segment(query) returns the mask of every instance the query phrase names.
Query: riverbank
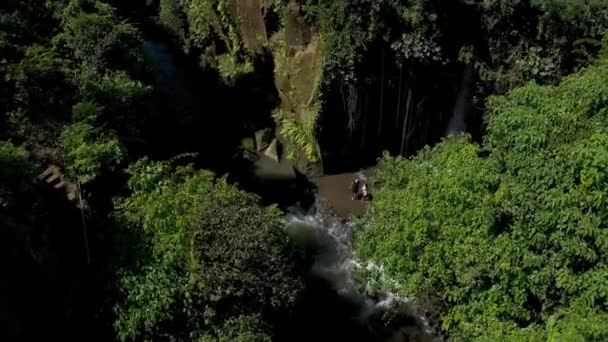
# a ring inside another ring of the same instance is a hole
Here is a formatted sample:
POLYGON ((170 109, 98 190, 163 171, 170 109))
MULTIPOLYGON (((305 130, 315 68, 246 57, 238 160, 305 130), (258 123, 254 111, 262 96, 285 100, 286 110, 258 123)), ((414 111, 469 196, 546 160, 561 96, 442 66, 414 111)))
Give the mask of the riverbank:
POLYGON ((375 174, 375 168, 373 167, 358 172, 354 172, 320 176, 310 180, 318 187, 318 196, 327 203, 335 215, 342 219, 347 219, 353 217, 360 217, 365 213, 367 205, 365 202, 351 199, 350 184, 357 174, 361 173, 367 178, 370 185, 375 174))

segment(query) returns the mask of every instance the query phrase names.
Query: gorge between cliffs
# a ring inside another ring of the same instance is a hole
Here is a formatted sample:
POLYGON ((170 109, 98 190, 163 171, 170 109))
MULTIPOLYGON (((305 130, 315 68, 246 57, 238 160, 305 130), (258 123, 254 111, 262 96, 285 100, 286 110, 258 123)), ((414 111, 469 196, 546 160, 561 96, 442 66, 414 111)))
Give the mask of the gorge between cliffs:
POLYGON ((412 341, 608 341, 608 27, 608 2, 592 0, 407 0, 4 0, 0 5, 0 268, 0 340, 167 341, 225 342, 338 341, 387 342, 412 341))

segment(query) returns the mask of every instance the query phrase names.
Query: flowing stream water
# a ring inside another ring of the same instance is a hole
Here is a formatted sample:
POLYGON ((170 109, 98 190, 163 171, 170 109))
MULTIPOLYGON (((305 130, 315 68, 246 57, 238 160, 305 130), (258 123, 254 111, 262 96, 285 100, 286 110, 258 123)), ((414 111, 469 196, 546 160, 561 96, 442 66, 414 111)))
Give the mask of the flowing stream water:
MULTIPOLYGON (((335 329, 357 329, 356 336, 348 335, 348 341, 442 341, 433 325, 409 299, 371 289, 365 285, 357 284, 355 277, 358 268, 362 267, 382 269, 372 263, 363 266, 353 258, 353 233, 354 225, 350 222, 335 217, 317 197, 314 206, 307 210, 297 207, 289 208, 287 216, 287 228, 292 238, 312 256, 313 261, 309 276, 325 283, 338 299, 348 304, 341 310, 333 310, 333 319, 346 321, 351 324, 341 324, 335 329)), ((328 331, 326 337, 331 335, 342 340, 347 340, 341 331, 328 331)), ((332 303, 316 303, 320 306, 319 310, 332 310, 326 306, 332 303)))

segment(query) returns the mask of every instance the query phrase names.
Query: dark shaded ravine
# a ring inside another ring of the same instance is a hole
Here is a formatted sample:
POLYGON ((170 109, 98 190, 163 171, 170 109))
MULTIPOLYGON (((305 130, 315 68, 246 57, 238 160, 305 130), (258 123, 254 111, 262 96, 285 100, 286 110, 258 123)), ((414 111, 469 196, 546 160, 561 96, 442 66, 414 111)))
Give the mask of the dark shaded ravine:
MULTIPOLYGON (((179 134, 180 138, 169 146, 162 146, 162 140, 152 140, 155 145, 150 147, 160 159, 177 153, 206 151, 206 155, 198 155, 194 159, 198 166, 209 168, 220 174, 229 173, 231 179, 245 189, 259 194, 264 204, 278 203, 286 212, 287 229, 295 242, 305 253, 310 267, 305 277, 305 288, 290 317, 284 317, 278 333, 278 341, 333 341, 337 340, 358 341, 440 341, 431 324, 422 316, 422 310, 408 301, 380 291, 366 291, 364 285, 354 281, 357 263, 352 260, 353 226, 348 220, 349 215, 360 216, 365 210, 365 205, 350 200, 348 185, 354 173, 347 173, 325 176, 318 179, 309 179, 296 171, 294 179, 273 178, 261 179, 255 175, 257 166, 235 155, 241 138, 252 134, 256 129, 272 126, 270 112, 277 99, 272 94, 277 91, 272 82, 272 64, 256 69, 262 71, 232 87, 222 85, 216 74, 201 72, 189 57, 178 52, 169 40, 148 39, 143 48, 150 57, 154 71, 159 77, 155 80, 160 97, 167 100, 161 104, 168 112, 173 112, 183 120, 190 120, 189 131, 177 132, 171 115, 156 123, 155 135, 179 134), (257 114, 244 118, 243 113, 252 110, 257 114), (237 97, 243 101, 229 101, 237 97), (266 90, 268 96, 260 97, 266 90)), ((362 165, 373 164, 379 151, 366 150, 366 157, 350 159, 349 153, 336 153, 330 163, 341 163, 343 168, 359 169, 362 165)), ((366 147, 372 140, 358 146, 366 147)))
POLYGON ((274 121, 271 115, 273 109, 277 107, 279 99, 274 82, 274 64, 272 58, 262 54, 254 61, 255 73, 247 74, 230 84, 223 82, 217 71, 210 69, 202 70, 197 50, 186 55, 171 36, 155 23, 142 24, 145 39, 142 48, 150 69, 143 77, 154 86, 154 92, 150 99, 150 116, 141 130, 147 133, 141 138, 148 143, 144 146, 127 144, 127 148, 135 154, 147 155, 154 159, 169 159, 180 154, 199 154, 192 160, 200 167, 212 170, 218 174, 232 173, 235 167, 234 156, 240 147, 243 138, 254 136, 255 131, 269 127, 274 129, 274 121))

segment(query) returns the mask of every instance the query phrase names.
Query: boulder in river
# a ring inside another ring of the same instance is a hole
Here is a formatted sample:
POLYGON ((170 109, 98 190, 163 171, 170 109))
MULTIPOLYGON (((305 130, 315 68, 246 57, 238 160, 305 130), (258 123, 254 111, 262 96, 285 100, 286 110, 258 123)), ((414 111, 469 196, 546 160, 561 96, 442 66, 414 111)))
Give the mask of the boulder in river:
POLYGON ((261 152, 267 149, 273 139, 273 135, 272 130, 267 128, 267 129, 260 130, 255 132, 255 139, 256 147, 257 151, 261 152))
POLYGON ((265 155, 278 163, 280 163, 280 157, 279 144, 276 138, 272 140, 272 141, 265 151, 264 154, 265 155))

